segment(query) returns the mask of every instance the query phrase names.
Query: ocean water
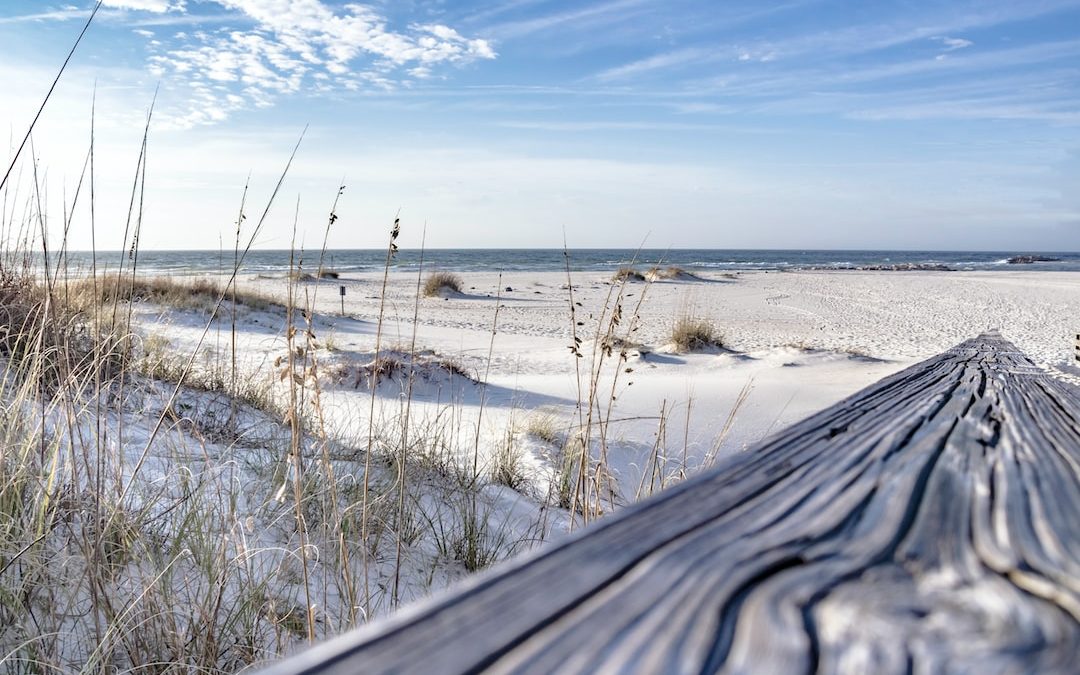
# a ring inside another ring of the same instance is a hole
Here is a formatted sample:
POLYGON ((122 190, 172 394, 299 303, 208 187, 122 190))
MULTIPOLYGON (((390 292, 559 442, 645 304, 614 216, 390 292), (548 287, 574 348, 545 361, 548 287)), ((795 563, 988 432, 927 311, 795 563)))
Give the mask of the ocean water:
MULTIPOLYGON (((423 268, 464 272, 485 271, 562 271, 568 263, 572 271, 606 271, 632 264, 641 268, 657 265, 675 265, 685 269, 706 271, 886 268, 899 265, 940 266, 958 270, 1080 271, 1080 253, 921 251, 788 250, 720 249, 572 249, 564 253, 563 249, 430 249, 423 252, 423 268), (1028 264, 1008 264, 1006 259, 1018 255, 1038 255, 1058 259, 1054 261, 1028 264)), ((233 251, 138 251, 138 269, 151 273, 174 274, 205 274, 231 270, 233 251)), ((326 252, 324 267, 343 273, 377 271, 384 267, 386 250, 358 249, 339 249, 326 252)), ((290 252, 286 250, 258 250, 248 252, 242 266, 242 272, 274 275, 287 273, 290 263, 290 252)), ((420 264, 421 251, 401 249, 392 262, 394 270, 415 271, 420 264)), ((121 261, 131 264, 125 252, 97 252, 97 269, 115 269, 121 261)), ((93 262, 89 252, 69 252, 67 262, 69 269, 88 270, 93 262)), ((302 253, 300 264, 304 270, 318 270, 319 251, 302 253)))

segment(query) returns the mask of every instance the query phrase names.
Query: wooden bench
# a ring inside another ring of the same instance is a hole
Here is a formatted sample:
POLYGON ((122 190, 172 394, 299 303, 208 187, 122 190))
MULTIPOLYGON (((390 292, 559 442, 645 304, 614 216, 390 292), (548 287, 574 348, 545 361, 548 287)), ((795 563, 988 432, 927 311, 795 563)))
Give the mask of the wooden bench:
POLYGON ((450 592, 271 666, 269 673, 461 673, 481 670, 550 673, 637 671, 650 673, 755 672, 767 673, 1080 672, 1080 390, 1043 372, 996 333, 986 334, 892 376, 690 480, 537 553, 466 581, 450 592))

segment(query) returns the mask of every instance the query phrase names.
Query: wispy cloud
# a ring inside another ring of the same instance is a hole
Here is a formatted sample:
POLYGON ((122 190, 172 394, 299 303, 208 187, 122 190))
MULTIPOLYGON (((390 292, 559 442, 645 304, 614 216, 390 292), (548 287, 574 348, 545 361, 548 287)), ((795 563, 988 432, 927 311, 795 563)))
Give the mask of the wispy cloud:
POLYGON ((184 11, 186 3, 185 0, 103 0, 103 6, 112 8, 160 13, 171 11, 184 11))
POLYGON ((971 41, 966 39, 943 36, 935 36, 933 39, 941 43, 945 47, 946 51, 952 51, 969 47, 975 44, 971 41))
MULTIPOLYGON (((1080 4, 1075 0, 1045 0, 1021 3, 984 2, 971 6, 945 4, 945 8, 934 13, 917 14, 910 17, 900 17, 893 21, 854 25, 843 29, 812 33, 764 44, 775 52, 778 58, 788 58, 859 55, 910 44, 922 40, 942 40, 942 36, 1005 25, 1075 8, 1080 4)), ((968 46, 965 40, 955 43, 959 47, 968 46)))
POLYGON ((189 13, 138 13, 124 12, 115 14, 115 19, 125 25, 151 27, 190 26, 228 23, 237 21, 238 15, 234 13, 201 14, 189 13))
MULTIPOLYGON (((198 14, 182 11, 186 5, 175 3, 169 5, 163 3, 152 5, 153 9, 125 8, 118 4, 110 8, 100 10, 96 16, 96 23, 109 23, 136 26, 154 26, 187 25, 218 23, 237 20, 239 15, 234 13, 224 14, 198 14)), ((0 16, 0 25, 56 21, 87 20, 92 10, 71 6, 67 6, 56 10, 9 16, 0 16)))
POLYGON ((1080 110, 1061 109, 1056 104, 1041 102, 1026 102, 1008 98, 996 99, 955 100, 880 107, 853 111, 849 116, 854 119, 875 120, 940 120, 944 119, 959 120, 1020 120, 1046 122, 1069 126, 1080 124, 1080 110))
POLYGON ((0 24, 13 24, 48 21, 65 21, 80 18, 85 20, 89 15, 91 11, 74 8, 64 8, 57 10, 53 10, 13 16, 0 16, 0 24))
POLYGON ((719 57, 719 50, 714 48, 694 47, 689 47, 655 55, 602 71, 595 76, 600 80, 608 80, 623 79, 638 76, 642 74, 658 70, 667 69, 690 63, 700 63, 706 60, 712 60, 719 57))
POLYGON ((931 39, 941 43, 944 49, 943 53, 938 54, 935 58, 939 61, 943 61, 949 58, 949 53, 960 49, 964 49, 972 46, 975 43, 967 39, 942 36, 936 36, 931 39))
POLYGON ((604 131, 618 131, 693 132, 730 131, 765 133, 779 133, 776 129, 757 128, 753 130, 743 126, 700 123, 687 123, 652 121, 613 121, 600 120, 596 121, 553 122, 537 121, 505 121, 497 124, 502 127, 525 130, 574 133, 604 131))
POLYGON ((485 22, 487 22, 499 16, 533 6, 543 4, 547 0, 509 0, 475 12, 465 17, 464 21, 471 24, 485 22))
POLYGON ((888 120, 917 121, 940 120, 1024 120, 1060 126, 1074 126, 1080 123, 1080 112, 1071 82, 1075 72, 1068 68, 1048 69, 1036 75, 1020 72, 984 78, 967 78, 961 81, 950 79, 937 84, 913 83, 909 86, 877 91, 856 88, 827 91, 808 89, 749 105, 756 113, 777 115, 834 114, 849 119, 881 121, 888 120))
POLYGON ((588 27, 593 27, 609 22, 626 21, 629 12, 648 4, 648 0, 611 0, 611 1, 543 15, 521 20, 507 22, 493 26, 489 29, 490 33, 502 39, 518 38, 535 33, 556 28, 571 27, 578 30, 588 27))
MULTIPOLYGON (((1064 63, 1080 55, 1080 41, 1066 40, 960 54, 943 62, 929 56, 883 63, 875 62, 864 63, 827 61, 803 67, 755 72, 735 69, 723 74, 690 83, 690 89, 743 98, 787 97, 810 91, 822 92, 847 90, 872 84, 883 87, 890 82, 897 82, 918 77, 923 86, 932 86, 935 81, 945 78, 957 78, 973 72, 984 74, 980 81, 992 86, 1006 73, 1023 68, 1045 67, 1057 63, 1064 63)), ((1042 69, 1023 75, 1024 80, 1037 80, 1045 74, 1042 69)), ((965 81, 948 85, 953 89, 968 86, 969 82, 965 81)))
MULTIPOLYGON (((630 80, 636 77, 697 65, 701 66, 730 58, 742 62, 800 61, 807 60, 818 61, 869 54, 927 40, 935 42, 943 49, 939 56, 973 46, 974 41, 954 35, 964 31, 982 29, 1025 20, 1078 6, 1077 0, 1045 0, 1040 2, 1020 3, 1005 3, 989 2, 970 10, 948 8, 931 13, 828 30, 795 33, 791 35, 735 41, 715 40, 711 43, 686 46, 599 71, 595 77, 600 80, 630 80)), ((734 23, 757 17, 761 11, 731 18, 734 23)), ((774 10, 800 8, 804 3, 791 3, 774 10)))

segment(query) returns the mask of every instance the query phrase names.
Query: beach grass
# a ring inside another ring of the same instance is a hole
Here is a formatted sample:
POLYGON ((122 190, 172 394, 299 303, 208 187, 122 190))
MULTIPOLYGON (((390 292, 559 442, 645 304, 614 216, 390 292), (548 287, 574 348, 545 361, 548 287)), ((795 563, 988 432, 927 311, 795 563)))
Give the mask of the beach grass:
POLYGON ((686 315, 678 317, 671 330, 670 341, 676 351, 684 353, 722 348, 724 346, 722 336, 716 327, 709 321, 699 317, 686 315))
MULTIPOLYGON (((227 293, 221 281, 204 277, 176 277, 142 276, 116 282, 116 278, 102 277, 97 279, 86 277, 71 281, 68 285, 68 303, 76 307, 92 308, 96 305, 110 305, 117 301, 128 303, 152 303, 173 309, 202 311, 208 313, 214 311, 220 298, 227 293)), ((268 294, 250 290, 237 288, 234 293, 231 288, 227 296, 231 301, 248 308, 260 310, 283 309, 284 305, 280 300, 268 294)))
POLYGON ((423 294, 428 297, 438 296, 449 292, 457 294, 463 293, 464 283, 460 276, 454 273, 445 271, 435 271, 430 274, 423 283, 423 294))
POLYGON ((630 281, 638 281, 636 282, 646 281, 646 276, 642 273, 630 266, 625 266, 618 268, 612 277, 612 282, 620 283, 630 281))
MULTIPOLYGON (((474 438, 450 402, 438 416, 450 424, 430 423, 430 415, 372 416, 371 443, 329 434, 319 406, 323 383, 316 367, 323 351, 301 317, 312 310, 296 307, 297 295, 258 306, 281 317, 291 354, 263 376, 248 371, 232 379, 227 355, 192 359, 162 334, 141 335, 126 309, 145 299, 165 312, 194 309, 215 314, 227 288, 211 284, 136 279, 127 295, 105 292, 89 278, 69 284, 69 305, 38 282, 36 273, 17 274, 5 265, 0 289, 5 315, 0 353, 0 435, 4 450, 0 464, 0 598, 23 598, 17 603, 2 601, 4 662, 32 670, 72 666, 128 668, 152 658, 175 668, 228 673, 357 625, 445 583, 445 573, 430 575, 431 553, 468 574, 544 539, 543 526, 511 527, 485 494, 489 484, 522 490, 527 480, 511 433, 483 477, 460 459, 472 453, 474 438), (161 431, 150 434, 139 419, 164 419, 161 431), (118 320, 96 330, 94 317, 110 316, 115 305, 118 320), (104 367, 106 351, 115 355, 115 367, 104 367), (356 475, 367 476, 365 490, 355 484, 356 475), (385 580, 399 579, 391 592, 385 580)), ((418 366, 409 357, 393 363, 401 379, 411 379, 418 366)), ((450 359, 435 366, 453 375, 464 375, 464 367, 450 359)))
MULTIPOLYGON (((577 301, 568 263, 568 333, 578 395, 573 411, 555 407, 528 413, 494 400, 489 385, 503 304, 501 276, 492 300, 486 354, 467 359, 426 349, 416 341, 425 295, 461 291, 465 282, 455 273, 418 269, 412 298, 411 337, 386 334, 390 311, 400 321, 403 307, 387 301, 399 223, 394 222, 374 318, 364 348, 342 344, 341 335, 319 310, 319 265, 306 269, 296 248, 281 293, 238 283, 245 255, 259 227, 238 231, 233 268, 215 277, 167 277, 139 270, 136 244, 112 272, 69 271, 55 252, 44 269, 27 250, 34 238, 7 248, 0 269, 3 326, 0 337, 0 436, 5 444, 0 469, 0 598, 24 598, 17 603, 1 602, 0 647, 27 670, 64 669, 74 664, 128 670, 152 656, 170 667, 217 674, 249 667, 374 619, 453 580, 549 539, 553 530, 584 526, 638 497, 621 487, 609 456, 622 442, 615 432, 617 400, 635 381, 631 355, 640 349, 641 310, 650 285, 610 284, 596 307, 577 301), (507 492, 532 509, 533 521, 509 517, 507 492), (275 345, 250 358, 251 335, 275 345), (345 400, 357 421, 343 425, 336 410, 345 400), (364 405, 343 396, 364 389, 364 405)), ((649 492, 686 477, 686 463, 668 459, 665 434, 646 459, 649 492)), ((5 222, 3 232, 27 232, 27 224, 5 222)), ((660 409, 660 428, 666 428, 667 407, 660 409)))
POLYGON ((644 273, 644 277, 650 281, 669 281, 673 280, 694 281, 700 281, 701 279, 698 275, 691 273, 680 267, 676 266, 665 266, 667 267, 654 266, 644 273))
POLYGON ((168 671, 235 672, 380 616, 458 575, 482 568, 546 537, 544 522, 510 526, 486 492, 494 485, 522 488, 526 480, 511 433, 492 467, 476 470, 476 434, 461 423, 460 402, 449 401, 434 412, 410 413, 412 380, 432 368, 475 384, 465 366, 451 357, 416 363, 416 343, 391 363, 377 348, 368 371, 393 370, 410 385, 396 417, 388 406, 373 407, 367 440, 331 431, 321 406, 327 381, 319 366, 329 356, 312 325, 314 292, 297 290, 306 273, 297 264, 289 275, 285 298, 239 288, 234 284, 246 248, 237 239, 237 268, 223 279, 154 277, 139 273, 135 244, 118 271, 80 276, 58 267, 39 267, 29 249, 35 239, 12 242, 7 234, 33 231, 25 224, 4 221, 0 280, 0 663, 20 671, 125 670, 153 661, 168 671), (287 355, 256 370, 238 362, 236 341, 243 318, 228 306, 257 310, 280 322, 287 355), (147 332, 139 317, 169 314, 193 310, 205 315, 200 338, 176 344, 166 327, 147 332), (204 344, 211 325, 232 320, 225 349, 204 344))
MULTIPOLYGON (((639 272, 620 273, 595 314, 595 335, 584 349, 567 261, 571 349, 577 383, 576 420, 549 413, 531 416, 522 434, 513 412, 498 418, 489 385, 499 327, 502 279, 495 292, 486 358, 475 369, 453 357, 431 356, 416 343, 422 297, 463 293, 462 277, 447 270, 417 273, 410 344, 387 350, 388 285, 401 221, 391 227, 368 360, 354 365, 354 386, 368 389, 366 404, 347 411, 359 423, 336 425, 331 408, 343 400, 332 376, 340 353, 318 319, 319 279, 336 279, 323 263, 343 187, 336 189, 317 267, 305 268, 294 237, 283 295, 239 286, 239 276, 296 155, 295 147, 259 217, 249 210, 245 185, 237 216, 232 266, 215 278, 148 275, 138 267, 151 110, 147 115, 119 260, 78 272, 67 268, 66 245, 78 197, 65 214, 61 248, 52 251, 47 214, 39 209, 16 221, 13 210, 0 211, 0 647, 0 665, 15 672, 133 672, 153 663, 153 672, 225 673, 251 668, 384 615, 404 603, 549 539, 552 529, 551 506, 565 510, 556 520, 571 529, 610 513, 629 498, 618 492, 609 458, 616 396, 633 382, 628 360, 645 293, 631 301, 624 282, 646 280, 639 272), (269 326, 276 358, 245 359, 243 337, 253 311, 269 326), (465 382, 471 397, 416 399, 433 372, 465 382), (532 521, 504 508, 509 493, 532 509, 532 521), (543 458, 527 455, 525 438, 547 444, 543 458), (184 339, 169 324, 184 312, 184 339), (394 379, 392 396, 379 388, 394 379)), ((42 194, 36 156, 29 155, 30 193, 42 194)), ((89 163, 89 196, 97 179, 89 163)))

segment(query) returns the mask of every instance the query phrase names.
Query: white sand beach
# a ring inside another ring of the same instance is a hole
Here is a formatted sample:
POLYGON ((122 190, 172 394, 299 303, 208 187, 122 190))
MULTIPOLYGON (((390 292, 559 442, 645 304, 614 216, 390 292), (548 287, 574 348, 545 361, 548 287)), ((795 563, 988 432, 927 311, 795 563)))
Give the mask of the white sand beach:
MULTIPOLYGON (((595 388, 597 415, 604 420, 606 457, 616 484, 616 505, 634 500, 652 454, 666 459, 669 472, 692 471, 723 453, 736 452, 791 423, 828 406, 887 375, 989 329, 998 329, 1037 362, 1071 378, 1072 330, 1080 320, 1080 276, 1071 273, 991 272, 747 272, 671 281, 612 283, 609 275, 595 271, 571 275, 583 359, 570 353, 572 324, 566 273, 465 273, 463 293, 418 299, 416 274, 389 274, 380 346, 409 352, 416 312, 415 348, 458 364, 482 385, 439 379, 414 387, 412 415, 434 414, 449 402, 459 407, 464 427, 473 427, 481 416, 480 461, 484 465, 506 434, 518 434, 527 465, 540 468, 551 458, 521 431, 530 416, 544 415, 564 434, 581 423, 581 404, 595 388), (682 316, 698 317, 715 326, 724 348, 680 354, 669 343, 672 326, 682 316), (620 365, 618 348, 592 375, 600 380, 590 386, 590 366, 606 359, 594 346, 608 328, 611 311, 618 300, 624 317, 613 333, 627 343, 625 363, 620 365)), ((340 382, 327 385, 325 408, 332 414, 336 437, 361 437, 367 428, 368 389, 345 371, 371 359, 379 319, 382 274, 366 274, 297 284, 297 305, 315 301, 314 333, 332 348, 322 356, 324 374, 336 372, 340 382), (338 286, 346 287, 343 317, 338 286)), ((281 318, 243 310, 239 327, 242 360, 249 377, 274 377, 268 364, 284 352, 281 318)), ((181 353, 189 350, 202 325, 168 314, 142 311, 144 330, 168 339, 181 353)), ((247 277, 240 286, 285 298, 285 279, 247 277)), ((395 388, 380 388, 377 407, 400 405, 402 380, 395 388)), ((530 477, 539 492, 550 474, 540 471, 530 477)))

